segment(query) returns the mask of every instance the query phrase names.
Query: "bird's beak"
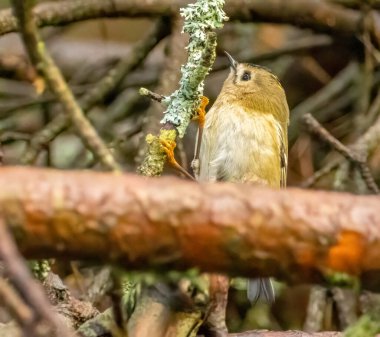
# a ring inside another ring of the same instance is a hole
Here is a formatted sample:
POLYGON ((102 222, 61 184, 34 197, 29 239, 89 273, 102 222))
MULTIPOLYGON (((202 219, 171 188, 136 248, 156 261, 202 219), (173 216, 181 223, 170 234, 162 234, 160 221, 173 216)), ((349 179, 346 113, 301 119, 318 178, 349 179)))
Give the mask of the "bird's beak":
POLYGON ((233 58, 228 52, 224 51, 224 52, 228 58, 230 63, 230 66, 236 73, 238 62, 233 59, 233 58))

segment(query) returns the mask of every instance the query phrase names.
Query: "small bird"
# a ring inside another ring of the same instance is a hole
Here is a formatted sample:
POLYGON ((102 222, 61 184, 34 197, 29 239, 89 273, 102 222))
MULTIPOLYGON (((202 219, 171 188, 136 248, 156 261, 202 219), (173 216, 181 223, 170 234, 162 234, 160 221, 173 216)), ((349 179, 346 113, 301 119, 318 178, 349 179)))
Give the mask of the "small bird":
MULTIPOLYGON (((288 146, 287 131, 289 120, 289 110, 284 90, 276 76, 264 67, 245 63, 238 63, 227 53, 230 63, 230 73, 225 81, 220 93, 212 107, 206 115, 199 155, 199 173, 198 180, 212 182, 220 181, 240 183, 254 183, 269 186, 275 188, 285 187, 287 174, 287 160, 288 146)), ((248 297, 251 302, 255 302, 261 296, 273 303, 275 296, 272 284, 269 278, 249 280, 247 291, 248 297)), ((218 281, 213 284, 226 284, 222 280, 220 275, 218 281)))

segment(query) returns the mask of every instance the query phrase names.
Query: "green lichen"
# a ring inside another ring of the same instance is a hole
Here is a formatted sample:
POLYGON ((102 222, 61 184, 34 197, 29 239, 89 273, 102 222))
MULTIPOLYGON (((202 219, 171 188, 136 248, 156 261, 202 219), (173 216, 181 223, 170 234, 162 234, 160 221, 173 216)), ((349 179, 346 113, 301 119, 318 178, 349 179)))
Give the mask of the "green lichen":
POLYGON ((176 130, 166 130, 162 129, 158 137, 151 134, 146 135, 146 141, 148 145, 148 153, 144 160, 143 164, 138 168, 138 172, 142 175, 152 177, 161 175, 165 161, 165 157, 166 155, 162 148, 161 142, 162 140, 171 141, 175 141, 176 137, 176 130))
POLYGON ((354 276, 350 275, 346 273, 333 271, 329 271, 324 274, 327 281, 330 286, 341 287, 347 287, 358 290, 360 287, 360 283, 358 278, 354 276))
POLYGON ((43 282, 47 277, 50 271, 51 271, 50 264, 48 260, 30 260, 29 263, 31 270, 34 276, 39 280, 43 282))
POLYGON ((168 107, 163 118, 162 123, 170 123, 176 126, 180 138, 184 136, 186 129, 200 101, 204 86, 203 82, 210 70, 215 58, 216 35, 210 31, 223 27, 223 22, 228 19, 223 10, 224 0, 199 0, 194 4, 190 4, 185 8, 181 9, 181 14, 185 19, 183 32, 190 34, 190 42, 187 48, 189 54, 187 62, 181 69, 182 76, 179 84, 180 88, 164 100, 168 107))
POLYGON ((344 333, 344 337, 370 337, 377 336, 380 332, 380 324, 378 315, 377 315, 365 314, 353 325, 346 329, 344 333))

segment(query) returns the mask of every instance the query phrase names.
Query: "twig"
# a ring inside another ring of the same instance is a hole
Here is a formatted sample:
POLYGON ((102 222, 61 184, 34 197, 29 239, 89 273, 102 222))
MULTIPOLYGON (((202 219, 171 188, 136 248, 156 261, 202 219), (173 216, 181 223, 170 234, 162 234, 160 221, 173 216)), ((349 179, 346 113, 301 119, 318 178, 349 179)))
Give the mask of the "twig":
MULTIPOLYGON (((101 101, 121 83, 126 75, 135 69, 140 65, 150 52, 168 33, 167 19, 160 19, 148 37, 137 44, 130 56, 120 61, 91 89, 79 99, 79 103, 84 113, 88 112, 91 108, 101 101)), ((59 115, 43 129, 36 134, 31 140, 30 146, 25 152, 23 162, 29 164, 34 162, 40 150, 46 144, 50 142, 54 139, 70 125, 70 119, 64 115, 59 115)))
POLYGON ((298 122, 304 114, 308 113, 312 113, 319 109, 325 105, 334 97, 342 93, 350 84, 354 79, 358 71, 358 64, 351 62, 348 66, 339 73, 330 83, 325 86, 315 94, 305 100, 294 108, 292 109, 291 114, 291 119, 289 127, 289 142, 292 143, 296 139, 297 135, 298 122))
MULTIPOLYGON (((370 127, 355 143, 350 146, 350 148, 354 148, 360 153, 365 153, 369 157, 376 148, 380 141, 380 118, 379 116, 375 122, 371 122, 370 127)), ((340 165, 342 164, 341 158, 329 163, 316 172, 310 177, 303 182, 300 186, 306 188, 307 188, 313 185, 320 179, 334 170, 340 165)), ((371 121, 380 113, 380 93, 379 91, 371 105, 368 114, 371 121)))
POLYGON ((10 285, 9 283, 2 278, 0 278, 0 303, 5 306, 23 329, 26 330, 27 328, 31 329, 33 323, 35 323, 35 316, 33 312, 24 302, 16 292, 10 285))
POLYGON ((158 94, 149 90, 145 88, 140 88, 139 93, 140 95, 149 97, 150 98, 160 103, 165 99, 165 96, 158 94))
POLYGON ((17 249, 16 245, 11 236, 3 219, 0 219, 0 236, 1 240, 0 249, 0 258, 4 265, 6 272, 9 276, 13 285, 23 297, 31 308, 36 316, 50 326, 54 331, 54 335, 58 337, 70 337, 74 336, 73 332, 59 320, 46 297, 42 287, 32 276, 29 270, 24 263, 23 259, 17 249))
POLYGON ((12 0, 13 7, 19 21, 20 30, 22 35, 25 46, 32 62, 36 67, 56 95, 73 124, 76 128, 79 135, 85 144, 106 167, 115 171, 121 171, 121 168, 114 158, 112 154, 98 135, 96 131, 84 115, 73 94, 64 79, 59 69, 55 64, 39 35, 32 13, 33 0, 12 0))
MULTIPOLYGON (((301 53, 308 52, 313 49, 330 46, 334 42, 329 36, 323 35, 313 35, 300 38, 297 40, 290 42, 284 46, 278 49, 247 57, 237 57, 241 62, 250 63, 258 63, 275 59, 288 54, 296 55, 301 53)), ((225 56, 224 55, 222 63, 217 62, 212 71, 215 72, 227 69, 230 65, 225 56)))
POLYGON ((304 188, 308 188, 316 184, 321 178, 330 173, 335 169, 338 167, 341 162, 340 158, 339 160, 335 160, 330 162, 319 170, 317 171, 311 176, 304 181, 300 186, 300 187, 304 188))
POLYGON ((324 128, 320 124, 311 114, 307 114, 303 117, 303 121, 309 131, 320 137, 324 141, 341 154, 348 160, 357 166, 360 172, 363 179, 366 183, 368 189, 374 193, 378 194, 380 192, 378 187, 369 169, 366 161, 363 156, 354 151, 343 144, 333 136, 324 128))

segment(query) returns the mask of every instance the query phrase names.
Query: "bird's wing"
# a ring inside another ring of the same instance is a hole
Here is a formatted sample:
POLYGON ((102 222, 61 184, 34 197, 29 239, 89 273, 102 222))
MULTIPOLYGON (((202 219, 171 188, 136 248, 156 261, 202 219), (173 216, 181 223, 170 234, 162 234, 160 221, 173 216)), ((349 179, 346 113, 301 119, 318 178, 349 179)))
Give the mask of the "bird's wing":
POLYGON ((212 127, 215 122, 215 109, 211 108, 209 112, 207 113, 201 143, 199 157, 199 181, 216 181, 216 174, 212 173, 215 171, 210 165, 214 158, 216 154, 216 137, 215 128, 212 127))
MULTIPOLYGON (((281 178, 280 185, 282 188, 286 187, 287 181, 288 156, 288 120, 284 121, 286 122, 281 122, 281 129, 282 129, 280 133, 280 152, 281 172, 281 178)), ((289 116, 289 113, 287 113, 287 116, 289 116)))
POLYGON ((280 151, 281 173, 281 176, 280 185, 282 188, 286 187, 287 173, 287 149, 286 151, 287 144, 284 144, 282 141, 280 151))

